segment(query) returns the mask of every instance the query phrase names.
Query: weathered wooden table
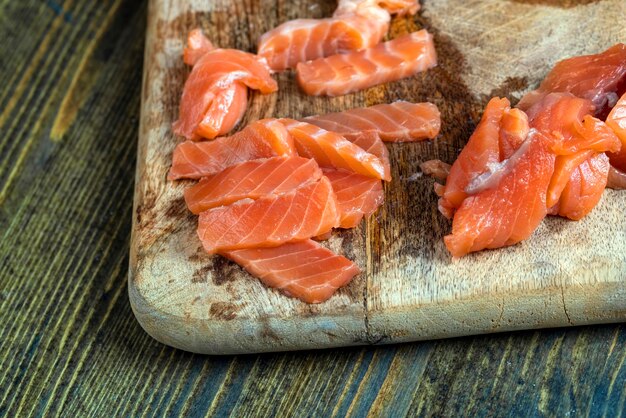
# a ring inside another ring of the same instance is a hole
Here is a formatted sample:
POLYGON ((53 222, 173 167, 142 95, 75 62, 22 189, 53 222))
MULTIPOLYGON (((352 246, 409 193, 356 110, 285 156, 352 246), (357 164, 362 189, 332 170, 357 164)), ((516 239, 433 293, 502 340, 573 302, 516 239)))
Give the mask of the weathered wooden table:
MULTIPOLYGON (((126 285, 146 12, 146 3, 128 0, 107 1, 69 0, 65 2, 0 0, 0 10, 0 312, 0 417, 54 414, 68 416, 106 416, 231 414, 238 416, 255 413, 302 416, 351 415, 397 416, 405 413, 444 416, 466 415, 557 416, 601 415, 618 416, 626 410, 626 326, 618 325, 526 332, 393 346, 231 357, 209 357, 193 355, 165 347, 145 334, 132 315, 126 285)), ((286 1, 277 11, 283 20, 287 18, 286 1)))

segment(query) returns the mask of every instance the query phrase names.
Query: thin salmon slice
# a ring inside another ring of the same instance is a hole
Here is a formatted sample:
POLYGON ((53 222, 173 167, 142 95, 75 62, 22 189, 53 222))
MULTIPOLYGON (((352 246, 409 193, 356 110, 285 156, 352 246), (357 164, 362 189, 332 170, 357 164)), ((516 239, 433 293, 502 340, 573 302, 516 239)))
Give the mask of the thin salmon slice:
POLYGON ((603 152, 619 150, 621 143, 614 133, 606 124, 590 115, 593 110, 592 101, 579 98, 567 93, 552 93, 547 95, 539 102, 529 109, 530 126, 547 134, 556 135, 561 141, 552 149, 556 154, 555 169, 548 188, 546 202, 550 214, 563 216, 574 220, 578 220, 590 213, 599 201, 606 186, 609 170, 608 159, 603 152))
POLYGON ((291 192, 280 195, 269 195, 256 200, 244 199, 227 206, 222 206, 202 212, 199 216, 198 235, 205 249, 209 254, 245 248, 264 247, 274 247, 288 242, 305 240, 325 233, 339 225, 339 215, 335 195, 329 180, 323 176, 318 181, 304 186, 291 192))
POLYGON ((307 61, 353 50, 358 50, 370 47, 379 43, 388 30, 391 14, 415 14, 420 7, 416 0, 392 1, 350 0, 340 0, 338 6, 332 18, 316 19, 296 19, 284 23, 262 35, 257 48, 259 55, 266 58, 272 71, 280 71, 295 67, 297 63, 307 61))
POLYGON ((267 286, 278 289, 289 296, 297 298, 307 303, 320 303, 326 301, 334 294, 336 290, 348 284, 361 270, 350 260, 329 250, 312 240, 305 240, 298 242, 289 243, 271 248, 261 248, 245 249, 223 252, 221 254, 237 263, 252 275, 258 278, 267 286))
MULTIPOLYGON (((440 196, 438 205, 441 213, 448 218, 452 218, 455 210, 459 208, 468 195, 466 189, 472 180, 485 172, 488 166, 500 162, 500 129, 501 121, 505 112, 510 110, 510 102, 505 98, 501 99, 496 97, 490 100, 485 109, 481 120, 465 146, 451 168, 444 188, 439 192, 440 196)), ((519 128, 521 134, 528 131, 528 126, 519 128)))
POLYGON ((210 41, 203 33, 200 29, 193 29, 188 35, 187 44, 183 51, 183 60, 185 64, 192 66, 196 64, 202 56, 215 48, 210 41))
POLYGON ((302 120, 330 131, 338 133, 349 139, 354 135, 360 135, 364 132, 376 132, 383 141, 396 142, 416 141, 435 138, 439 133, 441 125, 440 113, 436 105, 429 103, 414 103, 403 101, 399 101, 389 104, 380 104, 368 107, 351 109, 346 111, 308 117, 302 120))
POLYGON ((388 150, 383 142, 377 132, 371 131, 367 131, 365 132, 357 133, 346 136, 344 138, 365 151, 379 158, 384 166, 384 179, 391 179, 391 170, 388 150))
POLYGON ((376 156, 367 152, 338 134, 333 132, 327 131, 311 124, 291 119, 280 119, 293 139, 297 152, 300 156, 315 159, 321 167, 343 169, 378 179, 390 180, 389 172, 384 163, 376 156))
POLYGON ((303 63, 298 63, 296 69, 298 83, 305 93, 311 95, 317 95, 338 96, 408 77, 435 66, 437 62, 432 36, 425 30, 421 30, 361 51, 339 54, 303 63))
POLYGON ((367 218, 375 212, 384 202, 384 194, 381 181, 373 178, 342 170, 324 169, 323 171, 330 181, 337 199, 337 204, 340 215, 340 228, 352 228, 357 226, 363 218, 367 218))
POLYGON ((538 131, 532 130, 528 138, 502 166, 490 175, 496 181, 486 178, 482 181, 482 186, 475 186, 472 194, 464 200, 454 215, 452 233, 444 238, 445 245, 454 257, 462 257, 468 253, 488 248, 498 248, 514 244, 528 238, 538 226, 547 213, 546 200, 546 191, 554 169, 555 156, 550 149, 552 140, 538 131))
POLYGON ((626 92, 619 100, 613 108, 606 119, 606 123, 613 131, 621 141, 621 147, 620 151, 613 153, 608 153, 611 165, 622 171, 626 171, 626 92))
POLYGON ((246 198, 255 199, 269 195, 280 195, 294 190, 308 183, 317 181, 323 175, 315 160, 294 156, 291 157, 277 157, 266 159, 258 159, 237 164, 215 174, 202 178, 199 183, 186 189, 184 193, 185 200, 189 209, 192 213, 197 214, 214 207, 227 205, 246 198))
POLYGON ((554 92, 568 92, 578 97, 590 100, 593 105, 593 114, 603 120, 609 110, 626 90, 626 45, 620 42, 600 54, 573 57, 558 62, 545 78, 537 89, 525 95, 518 104, 519 109, 526 110, 541 100, 548 94, 554 92))
POLYGON ((233 165, 247 161, 262 158, 268 158, 276 156, 292 156, 296 154, 293 141, 283 124, 274 119, 265 119, 251 123, 241 131, 229 137, 223 137, 210 141, 201 142, 185 141, 176 147, 173 154, 173 162, 168 176, 170 180, 185 178, 196 179, 217 173, 233 165))
POLYGON ((557 215, 574 220, 579 220, 586 216, 599 202, 607 185, 610 166, 609 159, 604 153, 594 153, 573 170, 565 187, 560 195, 557 203, 551 207, 549 213, 553 215, 557 215))
POLYGON ((246 86, 266 94, 277 90, 276 81, 271 77, 269 68, 264 60, 252 54, 232 49, 213 49, 204 53, 195 63, 189 77, 185 83, 179 109, 179 118, 173 125, 174 133, 191 140, 198 140, 202 138, 213 138, 228 133, 239 120, 245 111, 247 103, 247 91, 246 86))

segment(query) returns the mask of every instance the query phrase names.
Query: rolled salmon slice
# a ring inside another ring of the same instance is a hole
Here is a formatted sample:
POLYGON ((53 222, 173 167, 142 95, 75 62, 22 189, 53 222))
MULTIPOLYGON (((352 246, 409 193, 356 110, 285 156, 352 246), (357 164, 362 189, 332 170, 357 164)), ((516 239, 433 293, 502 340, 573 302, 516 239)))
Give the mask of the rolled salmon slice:
POLYGON ((201 142, 185 141, 176 147, 173 154, 173 162, 168 176, 170 180, 185 178, 196 179, 217 173, 233 165, 246 161, 262 158, 268 158, 276 156, 292 156, 296 154, 293 141, 283 124, 274 119, 265 119, 251 123, 241 131, 229 137, 223 137, 210 141, 201 142))
POLYGON ((340 228, 353 228, 357 226, 363 218, 367 218, 375 212, 384 202, 384 194, 381 181, 373 178, 342 170, 324 169, 323 173, 330 180, 332 187, 337 199, 337 204, 340 215, 340 228))
POLYGON ((376 156, 367 152, 338 134, 333 132, 327 131, 311 124, 290 119, 280 119, 293 139, 297 153, 301 156, 315 159, 321 167, 343 169, 378 179, 390 180, 389 170, 381 160, 376 156))
POLYGON ((365 132, 376 132, 383 141, 394 142, 414 141, 435 138, 439 133, 441 125, 440 113, 436 105, 429 103, 414 103, 403 101, 399 101, 388 104, 380 104, 368 107, 351 109, 341 112, 332 113, 304 118, 303 121, 316 125, 326 130, 338 133, 350 140, 352 136, 358 136, 365 132))
POLYGON ((298 63, 296 69, 298 82, 303 91, 310 95, 318 95, 337 96, 405 78, 433 67, 438 63, 432 37, 425 29, 409 34, 364 50, 329 56, 304 63, 298 63))
POLYGON ((315 182, 322 176, 322 172, 314 160, 295 156, 290 157, 277 157, 266 159, 258 159, 237 164, 215 174, 202 178, 199 183, 185 190, 184 194, 186 203, 192 213, 197 214, 214 207, 227 205, 246 198, 257 199, 269 195, 279 195, 290 192, 308 183, 315 182))
POLYGON ((247 94, 246 87, 257 90, 265 94, 277 91, 277 82, 271 77, 269 69, 265 61, 252 54, 232 49, 218 49, 208 50, 199 57, 188 58, 192 61, 197 60, 184 86, 179 109, 179 118, 173 125, 173 133, 192 140, 197 140, 204 137, 209 139, 228 133, 233 125, 232 120, 238 121, 247 105, 247 94))
POLYGON ((355 275, 359 274, 360 270, 353 262, 342 256, 334 253, 312 240, 305 240, 298 242, 289 243, 271 248, 258 248, 227 251, 220 253, 235 262, 266 285, 279 290, 289 296, 297 298, 307 303, 320 303, 329 299, 337 290, 350 282, 355 275))
MULTIPOLYGON (((453 164, 447 177, 445 188, 440 191, 441 195, 438 206, 441 213, 451 219, 455 210, 460 207, 467 195, 466 189, 472 180, 486 171, 488 166, 500 162, 500 124, 505 111, 510 110, 510 102, 505 98, 501 99, 496 97, 491 99, 486 107, 481 120, 457 159, 453 164)), ((527 126, 518 128, 527 132, 527 126)))
POLYGON ((227 206, 222 206, 202 212, 199 217, 198 234, 204 248, 209 254, 245 248, 264 247, 274 247, 288 242, 305 240, 325 233, 339 225, 339 214, 335 195, 328 179, 322 175, 319 181, 307 185, 286 194, 265 196, 256 200, 244 199, 227 206))

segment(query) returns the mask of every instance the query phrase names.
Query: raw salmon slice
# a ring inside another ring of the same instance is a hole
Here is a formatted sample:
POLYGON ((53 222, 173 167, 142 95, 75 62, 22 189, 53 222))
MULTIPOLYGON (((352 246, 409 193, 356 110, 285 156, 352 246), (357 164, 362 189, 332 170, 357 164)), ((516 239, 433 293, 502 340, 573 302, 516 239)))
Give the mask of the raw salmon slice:
POLYGON ((322 176, 322 172, 316 162, 311 159, 294 156, 292 157, 278 157, 248 161, 237 164, 215 174, 202 178, 199 183, 185 190, 184 195, 188 208, 192 213, 197 214, 214 207, 227 205, 246 198, 255 199, 269 195, 278 195, 290 192, 308 183, 317 181, 322 176))
POLYGON ((281 71, 290 68, 294 68, 298 62, 303 62, 353 50, 358 50, 370 47, 379 43, 388 30, 391 14, 415 14, 420 7, 416 0, 398 1, 340 0, 338 6, 332 18, 316 19, 298 19, 286 22, 262 35, 258 45, 258 54, 266 58, 270 67, 275 71, 281 71))
POLYGON ((609 109, 626 90, 626 45, 619 43, 599 54, 581 56, 565 59, 558 62, 542 82, 538 89, 525 95, 518 104, 519 109, 526 110, 539 101, 546 95, 553 92, 568 92, 578 97, 590 100, 594 107, 594 115, 604 119, 609 109))
POLYGON ((221 253, 226 257, 237 263, 252 275, 258 278, 267 286, 278 289, 289 296, 297 298, 307 303, 320 303, 329 299, 337 289, 349 283, 355 275, 359 274, 360 270, 353 262, 342 256, 336 254, 310 239, 298 242, 290 243, 271 248, 259 248, 236 250, 221 253))
POLYGON ((358 135, 370 131, 377 132, 382 140, 390 142, 413 141, 435 138, 439 133, 441 125, 440 113, 436 105, 429 103, 414 103, 403 101, 388 104, 380 104, 368 107, 351 109, 346 111, 308 117, 302 120, 327 130, 338 133, 349 139, 353 135, 358 135))
POLYGON ((195 63, 189 77, 185 83, 179 109, 179 118, 173 125, 174 134, 183 136, 188 139, 195 140, 202 138, 211 138, 228 133, 243 115, 247 102, 247 93, 246 86, 266 94, 277 90, 276 81, 272 79, 269 69, 265 61, 252 54, 232 49, 213 49, 204 53, 195 63))
POLYGON ((390 178, 383 162, 377 157, 365 151, 340 135, 317 127, 311 124, 290 119, 280 119, 293 139, 297 151, 300 156, 315 159, 321 167, 343 169, 367 176, 388 181, 390 178))
MULTIPOLYGON (((455 210, 460 207, 463 202, 468 196, 466 189, 471 181, 486 171, 489 166, 500 162, 500 127, 502 118, 506 111, 510 111, 510 102, 505 98, 501 99, 496 97, 490 100, 485 109, 481 120, 465 146, 451 168, 444 188, 439 192, 440 196, 438 207, 441 213, 448 218, 451 218, 455 210)), ((519 127, 520 135, 528 130, 528 125, 519 127)))
POLYGON ((206 53, 214 48, 214 47, 208 38, 204 35, 200 29, 193 29, 188 35, 187 44, 183 51, 183 60, 185 64, 192 66, 206 53))
POLYGON ((549 213, 553 215, 557 215, 574 220, 579 220, 586 216, 599 202, 606 187, 608 179, 608 175, 610 166, 608 157, 603 153, 592 153, 592 155, 586 159, 573 170, 565 187, 560 195, 557 203, 551 207, 549 213))
POLYGON ((620 141, 606 124, 590 115, 593 109, 591 101, 575 97, 568 93, 552 93, 547 95, 539 102, 529 109, 530 127, 550 135, 556 135, 560 140, 553 150, 557 155, 554 172, 548 188, 546 202, 550 214, 557 214, 577 221, 587 215, 598 203, 606 186, 609 166, 603 152, 619 150, 620 141))
POLYGON ((626 92, 618 101, 609 114, 606 120, 606 124, 611 128, 621 141, 621 147, 620 151, 613 153, 608 153, 611 165, 612 165, 619 170, 626 171, 626 92))
POLYGON ((378 134, 372 130, 360 133, 352 134, 344 138, 365 151, 379 158, 383 164, 384 168, 384 179, 391 179, 391 170, 388 150, 378 134))
POLYGON ((371 87, 380 84, 398 80, 426 70, 435 66, 437 62, 432 36, 425 30, 412 33, 361 51, 334 55, 303 63, 298 63, 296 69, 298 82, 303 91, 310 95, 320 95, 337 96, 371 87))
POLYGON ((172 180, 186 178, 196 179, 217 173, 235 164, 255 159, 279 156, 290 156, 295 155, 295 148, 292 139, 283 124, 274 119, 266 119, 251 123, 241 131, 229 137, 222 137, 212 141, 199 142, 187 141, 179 144, 175 149, 173 155, 173 162, 167 179, 172 180))
POLYGON ((264 247, 274 247, 288 242, 305 240, 324 233, 339 225, 339 214, 334 193, 329 180, 323 176, 317 181, 285 194, 264 196, 256 200, 244 199, 230 205, 210 209, 201 213, 199 217, 198 234, 204 248, 209 254, 245 248, 264 247))
POLYGON ((546 191, 554 169, 555 155, 549 150, 553 140, 535 130, 531 130, 528 138, 513 155, 486 178, 481 179, 480 184, 472 185, 473 193, 464 200, 454 215, 452 233, 444 238, 445 244, 453 256, 460 257, 468 253, 488 248, 497 248, 514 244, 528 238, 538 226, 547 213, 546 202, 546 191))
POLYGON ((368 217, 376 211, 384 202, 384 194, 381 181, 373 178, 342 170, 324 169, 323 171, 330 181, 337 199, 337 204, 340 215, 340 228, 352 228, 358 226, 362 219, 368 217))

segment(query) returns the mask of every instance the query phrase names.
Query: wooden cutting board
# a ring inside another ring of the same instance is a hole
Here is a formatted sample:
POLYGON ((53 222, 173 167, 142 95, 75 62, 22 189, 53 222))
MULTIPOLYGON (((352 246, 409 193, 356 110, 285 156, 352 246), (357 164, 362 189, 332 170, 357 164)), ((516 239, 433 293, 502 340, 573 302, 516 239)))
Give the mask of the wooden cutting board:
POLYGON ((308 305, 269 289, 231 262, 204 254, 195 233, 196 218, 186 210, 181 191, 190 183, 165 181, 177 139, 171 131, 184 81, 190 70, 182 64, 181 55, 187 31, 201 26, 216 45, 253 51, 260 34, 291 18, 331 16, 335 2, 229 0, 152 0, 150 4, 145 60, 129 281, 130 301, 139 322, 150 335, 168 345, 199 353, 222 354, 305 349, 367 344, 380 344, 523 329, 625 321, 626 317, 626 194, 608 190, 593 213, 579 223, 553 217, 545 220, 532 238, 514 247, 478 253, 453 261, 444 247, 442 237, 450 231, 451 223, 438 213, 432 180, 421 175, 418 164, 435 157, 452 163, 473 129, 489 96, 507 96, 514 102, 542 79, 557 59, 600 51, 626 38, 625 26, 614 24, 626 15, 624 0, 586 1, 521 1, 453 0, 425 1, 418 16, 394 19, 389 37, 424 28, 434 34, 440 66, 415 77, 339 98, 313 98, 299 92, 292 73, 278 74, 279 92, 265 96, 252 92, 243 124, 265 117, 298 117, 399 100, 435 102, 442 112, 443 126, 440 136, 432 142, 389 145, 394 180, 385 186, 386 202, 379 212, 357 229, 335 233, 327 245, 356 262, 364 272, 324 304, 308 305))

